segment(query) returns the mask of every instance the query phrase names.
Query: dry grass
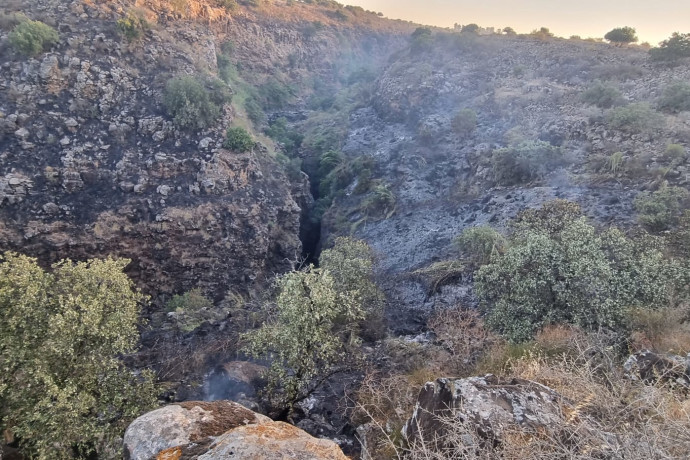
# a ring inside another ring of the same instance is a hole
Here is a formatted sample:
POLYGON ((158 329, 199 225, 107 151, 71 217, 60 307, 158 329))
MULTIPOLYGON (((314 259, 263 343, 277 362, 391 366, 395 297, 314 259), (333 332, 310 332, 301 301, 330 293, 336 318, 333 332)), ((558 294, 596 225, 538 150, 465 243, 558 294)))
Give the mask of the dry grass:
POLYGON ((628 315, 630 326, 633 331, 631 335, 631 346, 634 351, 646 349, 661 353, 669 353, 681 355, 685 355, 690 352, 690 325, 687 321, 690 317, 690 310, 685 306, 674 308, 664 308, 656 310, 639 308, 631 311, 628 315))

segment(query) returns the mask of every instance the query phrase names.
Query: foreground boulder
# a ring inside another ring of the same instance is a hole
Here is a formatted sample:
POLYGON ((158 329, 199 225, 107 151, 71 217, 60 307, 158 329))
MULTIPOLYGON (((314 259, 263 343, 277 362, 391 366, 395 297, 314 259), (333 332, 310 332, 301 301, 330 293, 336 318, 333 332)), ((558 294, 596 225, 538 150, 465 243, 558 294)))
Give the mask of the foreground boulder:
POLYGON ((131 460, 165 460, 204 459, 208 460, 234 458, 250 459, 345 460, 345 456, 336 444, 328 440, 314 438, 298 428, 283 422, 275 422, 236 403, 228 401, 209 402, 186 402, 157 409, 138 418, 128 427, 124 439, 125 457, 131 460))

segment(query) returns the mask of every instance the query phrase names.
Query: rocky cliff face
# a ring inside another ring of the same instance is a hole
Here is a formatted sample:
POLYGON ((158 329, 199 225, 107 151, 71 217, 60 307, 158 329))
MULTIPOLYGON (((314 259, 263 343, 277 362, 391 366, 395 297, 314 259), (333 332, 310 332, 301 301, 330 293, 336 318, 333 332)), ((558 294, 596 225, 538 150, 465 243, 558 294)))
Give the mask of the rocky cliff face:
MULTIPOLYGON (((20 250, 49 263, 68 257, 75 259, 113 255, 133 259, 127 271, 150 293, 168 295, 199 287, 218 300, 227 291, 246 291, 252 282, 290 269, 301 253, 298 227, 311 200, 306 179, 290 180, 274 157, 272 143, 242 155, 222 148, 224 128, 239 116, 234 105, 226 105, 218 123, 205 130, 192 132, 178 130, 163 109, 162 92, 167 78, 182 73, 200 75, 217 73, 216 58, 221 43, 231 39, 235 44, 235 59, 249 76, 250 84, 258 84, 272 73, 287 67, 290 55, 296 80, 310 72, 318 74, 348 53, 362 52, 362 42, 373 33, 365 29, 342 33, 351 39, 348 50, 335 45, 340 32, 334 28, 307 39, 302 32, 304 4, 288 10, 279 2, 264 11, 241 8, 231 15, 209 2, 188 1, 182 9, 175 2, 79 1, 30 0, 6 6, 7 12, 20 10, 57 28, 61 42, 50 51, 30 59, 15 55, 4 45, 0 79, 0 250, 20 250), (129 42, 117 32, 116 21, 134 9, 152 25, 141 40, 129 42)), ((0 33, 0 39, 6 45, 9 27, 0 33)), ((313 20, 323 17, 317 10, 313 20)))

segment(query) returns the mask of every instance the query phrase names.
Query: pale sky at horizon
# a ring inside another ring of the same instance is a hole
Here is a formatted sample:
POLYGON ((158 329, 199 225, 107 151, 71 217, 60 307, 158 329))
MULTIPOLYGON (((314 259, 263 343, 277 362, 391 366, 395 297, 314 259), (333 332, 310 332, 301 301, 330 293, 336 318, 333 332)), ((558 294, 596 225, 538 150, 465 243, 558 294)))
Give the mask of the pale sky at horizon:
POLYGON ((410 20, 418 23, 451 28, 454 23, 464 24, 476 23, 484 27, 512 27, 520 34, 545 26, 558 36, 602 37, 614 27, 629 26, 636 28, 641 42, 648 41, 654 46, 674 32, 690 33, 690 0, 574 0, 570 1, 548 0, 340 0, 346 4, 357 5, 366 9, 384 13, 389 18, 410 20))

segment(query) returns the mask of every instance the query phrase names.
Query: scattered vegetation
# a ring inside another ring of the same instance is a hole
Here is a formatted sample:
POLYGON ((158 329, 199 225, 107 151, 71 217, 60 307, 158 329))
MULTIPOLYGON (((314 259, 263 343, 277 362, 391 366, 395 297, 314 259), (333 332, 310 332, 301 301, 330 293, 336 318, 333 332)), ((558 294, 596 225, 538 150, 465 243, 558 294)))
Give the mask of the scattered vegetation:
POLYGON ((129 41, 135 41, 142 37, 145 32, 149 27, 149 25, 145 18, 139 16, 130 11, 125 17, 118 20, 117 25, 119 32, 129 41))
POLYGON ((8 38, 11 46, 18 52, 27 56, 34 56, 44 51, 59 42, 59 36, 56 30, 46 24, 39 21, 26 20, 19 23, 10 33, 8 38))
POLYGON ((213 307, 213 302, 204 296, 200 289, 196 288, 179 295, 174 295, 166 304, 167 310, 171 313, 177 328, 183 332, 191 332, 200 326, 204 321, 210 317, 208 313, 213 307))
POLYGON ((16 438, 27 457, 39 459, 85 457, 96 453, 99 457, 116 458, 121 448, 121 436, 130 421, 156 403, 152 374, 146 372, 135 374, 125 367, 121 357, 134 351, 139 338, 138 327, 140 306, 146 299, 122 271, 129 261, 110 259, 76 263, 65 261, 55 264, 50 272, 44 271, 34 259, 9 253, 0 260, 0 364, 3 370, 0 374, 0 427, 5 431, 5 439, 16 438))

